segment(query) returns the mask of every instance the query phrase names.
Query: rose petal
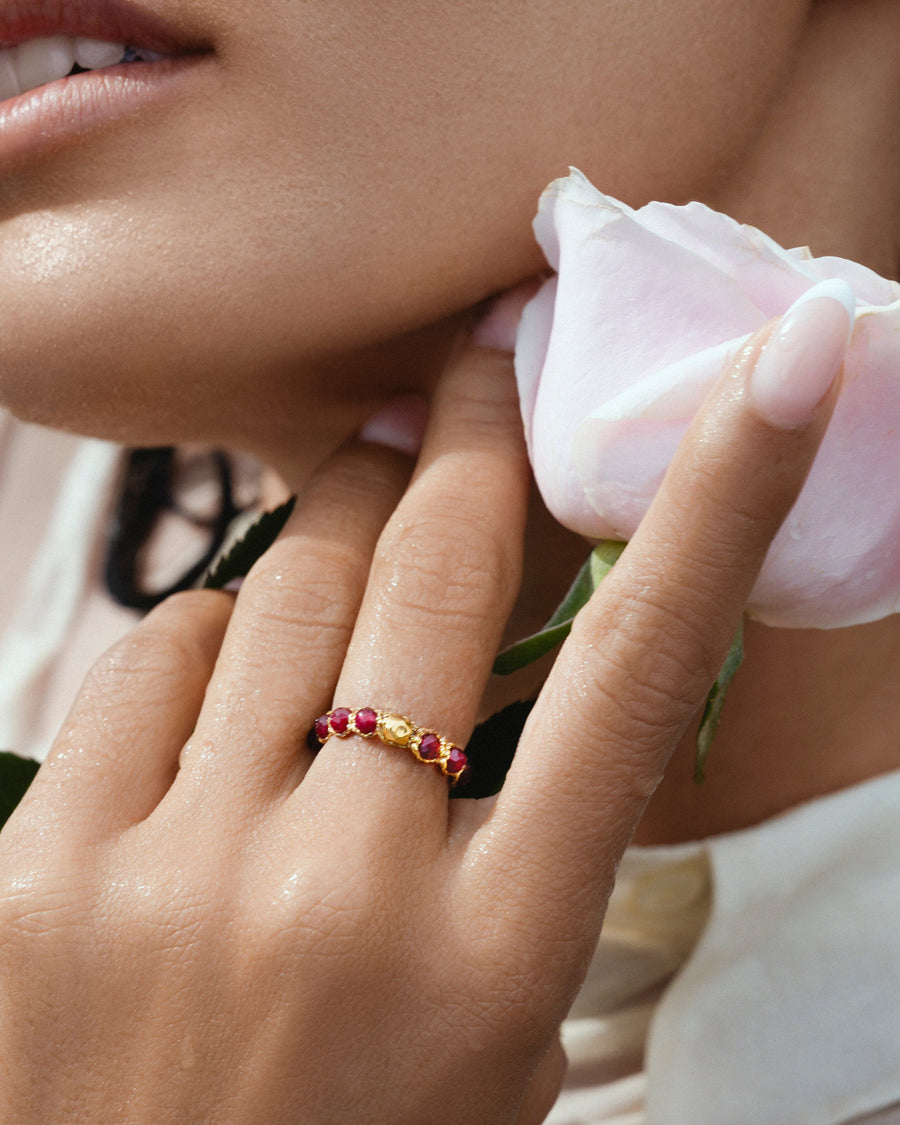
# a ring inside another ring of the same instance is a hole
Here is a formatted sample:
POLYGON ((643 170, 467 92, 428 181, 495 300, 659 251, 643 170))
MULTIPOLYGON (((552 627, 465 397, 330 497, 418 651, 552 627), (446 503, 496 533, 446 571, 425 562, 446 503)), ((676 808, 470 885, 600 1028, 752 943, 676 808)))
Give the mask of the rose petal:
POLYGON ((769 237, 696 203, 680 208, 656 202, 636 211, 598 192, 576 170, 545 191, 534 227, 558 278, 547 282, 524 312, 518 335, 516 363, 529 448, 538 484, 551 511, 566 525, 590 537, 630 538, 641 520, 694 413, 728 360, 754 330, 823 278, 841 278, 853 286, 857 301, 856 327, 846 363, 843 390, 823 445, 800 499, 774 542, 753 595, 749 610, 772 625, 829 627, 862 623, 900 609, 900 286, 857 263, 835 258, 813 258, 806 248, 783 249, 769 237))
POLYGON ((766 320, 780 313, 800 297, 812 284, 803 267, 803 260, 793 256, 760 231, 742 224, 697 202, 678 208, 658 203, 649 203, 638 214, 648 229, 694 253, 734 280, 760 311, 766 320))
POLYGON ((736 285, 713 266, 675 244, 662 240, 633 219, 628 210, 582 202, 583 177, 575 177, 573 197, 551 188, 544 196, 535 226, 552 263, 555 258, 560 270, 557 282, 548 282, 523 317, 517 349, 517 367, 530 454, 542 493, 555 516, 568 525, 578 527, 588 511, 570 453, 577 428, 586 415, 651 370, 666 367, 705 347, 709 342, 747 334, 761 326, 766 319, 736 285))
POLYGON ((721 373, 724 363, 747 342, 745 336, 697 353, 643 379, 590 414, 579 426, 572 448, 572 462, 593 513, 578 526, 579 532, 592 537, 627 540, 634 534, 662 480, 663 475, 694 414, 721 373))
POLYGON ((888 305, 900 300, 900 283, 882 277, 864 265, 845 259, 834 257, 824 257, 811 260, 803 269, 813 282, 836 277, 846 281, 851 285, 859 303, 881 306, 888 305))
POLYGON ((844 384, 831 423, 803 491, 773 543, 751 599, 750 609, 755 617, 772 624, 800 627, 838 627, 873 621, 900 610, 900 370, 897 353, 900 340, 900 300, 890 307, 860 312, 844 370, 844 384))

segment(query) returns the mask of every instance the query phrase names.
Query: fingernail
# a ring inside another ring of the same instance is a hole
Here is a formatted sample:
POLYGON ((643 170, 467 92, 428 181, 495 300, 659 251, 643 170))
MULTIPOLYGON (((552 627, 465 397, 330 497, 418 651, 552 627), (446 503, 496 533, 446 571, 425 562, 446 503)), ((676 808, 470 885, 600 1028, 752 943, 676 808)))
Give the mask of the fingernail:
POLYGON ((425 399, 419 395, 410 393, 399 396, 367 421, 359 433, 360 440, 387 446, 411 456, 417 456, 421 448, 428 417, 428 405, 425 399))
POLYGON ((812 287, 788 309, 761 350, 749 383, 751 401, 758 415, 766 422, 780 429, 796 428, 809 422, 840 370, 853 330, 856 300, 851 289, 843 280, 829 280, 812 287))
POLYGON ((472 332, 472 341, 476 346, 511 352, 515 351, 517 331, 524 307, 540 287, 541 281, 537 278, 531 278, 494 298, 488 305, 472 332))

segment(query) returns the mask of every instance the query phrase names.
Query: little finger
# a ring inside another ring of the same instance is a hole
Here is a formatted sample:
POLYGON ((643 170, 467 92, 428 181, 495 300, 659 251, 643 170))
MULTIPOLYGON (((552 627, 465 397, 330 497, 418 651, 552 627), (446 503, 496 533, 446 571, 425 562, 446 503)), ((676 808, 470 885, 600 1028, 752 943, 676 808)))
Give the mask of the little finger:
POLYGON ((95 837, 120 830, 147 817, 165 796, 177 772, 179 752, 194 726, 234 603, 230 595, 212 591, 192 591, 172 596, 154 610, 130 634, 111 648, 89 673, 62 730, 15 815, 16 820, 34 815, 66 836, 81 830, 95 837))

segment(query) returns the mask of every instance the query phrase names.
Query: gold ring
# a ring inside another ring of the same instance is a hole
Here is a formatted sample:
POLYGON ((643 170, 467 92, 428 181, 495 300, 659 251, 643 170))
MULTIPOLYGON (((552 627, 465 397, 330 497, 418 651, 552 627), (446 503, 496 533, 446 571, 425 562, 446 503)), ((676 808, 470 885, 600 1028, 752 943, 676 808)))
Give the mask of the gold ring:
POLYGON ((355 710, 341 707, 332 710, 316 719, 313 729, 310 733, 310 744, 315 750, 332 736, 343 738, 354 736, 377 738, 386 745, 409 750, 418 761, 437 768, 448 778, 451 788, 466 780, 470 772, 467 756, 462 749, 432 730, 419 727, 406 717, 396 713, 365 707, 355 710))

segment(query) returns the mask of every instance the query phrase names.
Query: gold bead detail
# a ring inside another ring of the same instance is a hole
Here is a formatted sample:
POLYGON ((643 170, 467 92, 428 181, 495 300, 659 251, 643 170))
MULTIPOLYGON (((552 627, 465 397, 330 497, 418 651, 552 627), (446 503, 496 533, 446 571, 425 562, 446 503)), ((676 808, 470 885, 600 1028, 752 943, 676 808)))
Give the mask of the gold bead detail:
POLYGON ((394 714, 384 714, 379 716, 378 728, 380 737, 389 744, 399 747, 407 747, 414 732, 412 724, 402 716, 394 714))

